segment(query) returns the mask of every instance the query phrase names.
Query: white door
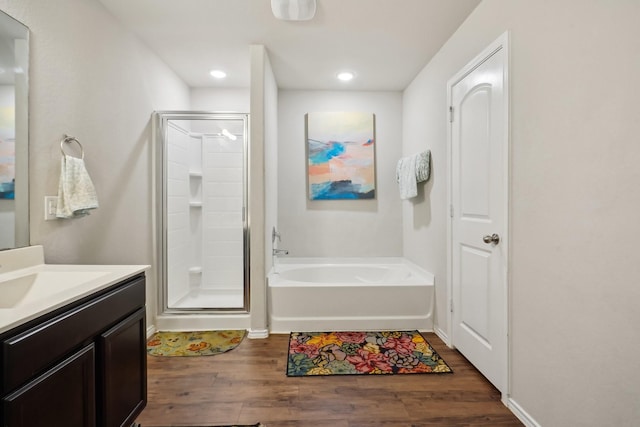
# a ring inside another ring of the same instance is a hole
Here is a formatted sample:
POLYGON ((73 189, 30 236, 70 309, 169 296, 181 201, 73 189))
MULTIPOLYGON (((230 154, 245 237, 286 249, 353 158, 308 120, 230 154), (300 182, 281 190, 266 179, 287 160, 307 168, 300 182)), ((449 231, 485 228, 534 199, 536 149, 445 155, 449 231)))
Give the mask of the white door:
POLYGON ((451 310, 452 332, 451 343, 485 376, 504 394, 507 390, 507 296, 506 253, 508 171, 507 154, 508 133, 506 71, 506 37, 499 40, 449 82, 451 106, 451 252, 451 310))

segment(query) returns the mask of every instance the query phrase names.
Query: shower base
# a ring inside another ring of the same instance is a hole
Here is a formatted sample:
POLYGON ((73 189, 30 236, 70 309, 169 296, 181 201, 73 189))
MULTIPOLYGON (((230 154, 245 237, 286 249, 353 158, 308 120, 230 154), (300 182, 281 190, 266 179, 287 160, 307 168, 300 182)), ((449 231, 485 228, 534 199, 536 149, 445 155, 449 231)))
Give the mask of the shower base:
POLYGON ((179 299, 169 307, 168 311, 157 316, 155 325, 153 325, 152 330, 165 331, 197 331, 201 330, 250 329, 250 314, 242 309, 244 298, 242 291, 236 290, 193 289, 186 295, 179 299))
POLYGON ((205 289, 194 289, 171 305, 169 309, 188 309, 237 308, 242 308, 244 297, 242 290, 227 290, 205 289))

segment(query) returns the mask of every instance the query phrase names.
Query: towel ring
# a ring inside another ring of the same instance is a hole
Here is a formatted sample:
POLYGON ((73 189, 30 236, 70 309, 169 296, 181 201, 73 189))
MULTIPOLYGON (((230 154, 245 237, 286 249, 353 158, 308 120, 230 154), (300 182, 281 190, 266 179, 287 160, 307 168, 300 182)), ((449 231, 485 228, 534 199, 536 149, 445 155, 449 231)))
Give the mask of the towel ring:
POLYGON ((84 159, 84 151, 83 147, 79 141, 74 137, 65 134, 63 139, 61 141, 60 145, 61 151, 63 155, 67 155, 66 154, 64 150, 64 144, 66 143, 70 143, 74 142, 77 143, 80 148, 81 152, 81 159, 84 159))

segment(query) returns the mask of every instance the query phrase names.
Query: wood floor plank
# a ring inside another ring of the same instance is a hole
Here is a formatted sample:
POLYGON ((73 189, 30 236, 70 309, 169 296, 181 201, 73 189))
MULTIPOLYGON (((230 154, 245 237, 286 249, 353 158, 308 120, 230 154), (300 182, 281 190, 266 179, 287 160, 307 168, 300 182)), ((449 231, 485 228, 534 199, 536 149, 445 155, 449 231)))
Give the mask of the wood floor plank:
POLYGON ((272 335, 263 340, 244 340, 236 349, 221 355, 201 357, 148 357, 148 405, 137 420, 143 427, 190 426, 207 426, 231 424, 254 424, 260 421, 268 427, 352 427, 523 426, 501 402, 499 392, 458 352, 450 349, 434 334, 424 334, 428 341, 453 370, 453 374, 398 375, 372 376, 361 375, 318 377, 286 377, 286 367, 289 335, 272 335))

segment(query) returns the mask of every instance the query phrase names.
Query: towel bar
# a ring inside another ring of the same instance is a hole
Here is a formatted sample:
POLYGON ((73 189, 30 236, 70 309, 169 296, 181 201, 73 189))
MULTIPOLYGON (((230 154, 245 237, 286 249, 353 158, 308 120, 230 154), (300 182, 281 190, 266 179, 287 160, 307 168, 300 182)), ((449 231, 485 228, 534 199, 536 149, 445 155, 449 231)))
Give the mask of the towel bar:
POLYGON ((74 142, 77 143, 80 148, 81 152, 81 159, 84 159, 84 150, 82 145, 75 137, 71 136, 65 134, 63 139, 61 141, 60 145, 61 151, 63 155, 67 155, 66 154, 64 150, 64 144, 66 143, 70 143, 74 142))

